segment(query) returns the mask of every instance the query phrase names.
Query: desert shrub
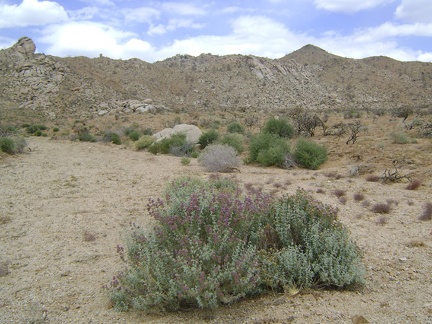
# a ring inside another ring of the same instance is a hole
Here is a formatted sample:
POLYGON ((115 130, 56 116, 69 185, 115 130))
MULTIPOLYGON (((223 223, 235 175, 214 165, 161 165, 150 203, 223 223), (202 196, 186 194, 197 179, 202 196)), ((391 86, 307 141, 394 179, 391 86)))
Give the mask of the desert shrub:
POLYGON ((337 198, 338 196, 338 198, 346 195, 346 191, 342 189, 337 189, 333 191, 333 193, 337 198))
POLYGON ((276 135, 267 133, 264 133, 253 136, 251 139, 249 147, 249 153, 248 162, 252 163, 256 162, 268 166, 273 165, 277 165, 279 166, 283 164, 285 160, 285 155, 289 152, 289 148, 288 144, 286 140, 276 135))
POLYGON ((43 125, 26 125, 26 127, 25 127, 28 134, 37 135, 35 136, 40 136, 42 135, 44 130, 47 130, 47 126, 43 125))
POLYGON ((237 155, 236 150, 232 147, 227 145, 217 144, 209 145, 199 157, 200 164, 209 172, 231 172, 237 169, 240 165, 240 159, 237 155))
POLYGON ((78 140, 84 142, 95 142, 97 141, 95 136, 90 133, 88 129, 84 128, 78 131, 78 140))
POLYGON ((160 310, 176 310, 186 307, 197 307, 211 310, 222 304, 232 303, 244 297, 257 295, 270 289, 281 291, 294 286, 299 288, 318 287, 349 287, 363 282, 364 271, 359 250, 349 238, 347 229, 338 221, 336 211, 330 207, 320 204, 303 191, 298 191, 296 195, 274 200, 268 194, 256 193, 243 196, 236 183, 215 176, 207 181, 196 178, 183 178, 173 181, 166 190, 165 199, 151 199, 148 205, 148 212, 157 222, 152 231, 146 230, 136 225, 132 227, 126 250, 121 246, 117 246, 120 257, 128 263, 125 271, 115 276, 111 282, 112 290, 111 299, 116 310, 134 309, 147 311, 160 310))
POLYGON ((0 136, 8 136, 17 133, 17 131, 18 131, 16 127, 12 125, 0 125, 0 136))
POLYGON ((373 213, 383 213, 388 214, 390 212, 391 208, 391 207, 389 204, 385 203, 378 203, 374 205, 373 205, 371 209, 373 213))
POLYGON ((285 119, 270 118, 266 123, 262 131, 262 133, 267 134, 272 134, 285 138, 290 138, 292 137, 294 133, 294 129, 292 125, 285 119))
POLYGON ((432 203, 428 202, 429 203, 425 203, 423 210, 423 212, 419 219, 425 221, 432 220, 432 203))
POLYGON ((422 181, 417 179, 413 179, 407 184, 406 189, 409 190, 414 190, 418 189, 422 184, 422 181))
POLYGON ((149 147, 153 144, 154 140, 152 136, 150 135, 143 135, 135 142, 135 146, 136 150, 141 150, 145 149, 149 147))
POLYGON ((19 136, 0 136, 0 151, 5 153, 12 154, 22 153, 27 144, 24 138, 19 136))
POLYGON ((296 162, 302 166, 309 169, 314 169, 314 170, 318 169, 320 165, 324 163, 327 159, 327 149, 323 146, 308 140, 304 139, 299 139, 296 144, 294 155, 296 162))
POLYGON ((225 134, 219 141, 220 144, 228 145, 234 148, 238 153, 242 153, 244 150, 244 140, 243 135, 242 135, 238 133, 232 133, 230 134, 225 134))
POLYGON ((185 166, 189 165, 191 161, 192 160, 188 157, 182 157, 181 160, 181 164, 185 166))
POLYGON ((103 141, 106 142, 110 142, 114 144, 119 145, 121 144, 121 140, 119 135, 117 133, 110 131, 106 131, 103 137, 103 141))
POLYGON ((366 177, 366 181, 373 182, 379 182, 381 179, 381 177, 377 175, 369 175, 366 177))
POLYGON ((415 143, 415 139, 409 138, 411 137, 407 134, 403 132, 394 132, 390 134, 393 141, 393 143, 400 144, 404 144, 415 143))
POLYGON ((206 132, 202 133, 200 137, 199 136, 198 144, 200 144, 201 148, 204 148, 211 144, 217 140, 219 136, 218 132, 215 130, 213 129, 206 132))
POLYGON ((245 130, 244 126, 242 125, 238 122, 233 122, 227 125, 227 132, 229 133, 233 133, 244 134, 245 130))
POLYGON ((365 197, 364 194, 363 194, 359 192, 358 192, 356 193, 355 193, 353 197, 355 201, 363 201, 365 197))
POLYGON ((173 134, 171 137, 165 138, 157 142, 156 142, 148 148, 148 151, 154 154, 159 154, 157 153, 165 154, 169 154, 172 147, 180 147, 184 146, 188 144, 186 140, 186 135, 182 133, 176 133, 178 134, 173 134))
POLYGON ((126 135, 133 141, 138 141, 141 136, 141 132, 139 130, 135 129, 133 130, 132 130, 126 135))
POLYGON ((194 150, 194 144, 186 142, 183 143, 179 145, 176 145, 174 144, 170 146, 169 153, 170 155, 182 157, 188 156, 192 156, 191 155, 194 150))

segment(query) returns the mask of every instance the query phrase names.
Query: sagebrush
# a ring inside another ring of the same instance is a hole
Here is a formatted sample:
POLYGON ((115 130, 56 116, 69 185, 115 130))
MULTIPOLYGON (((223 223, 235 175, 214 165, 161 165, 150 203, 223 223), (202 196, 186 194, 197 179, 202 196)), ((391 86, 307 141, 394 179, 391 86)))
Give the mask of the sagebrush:
POLYGON ((145 311, 176 310, 183 308, 197 307, 205 309, 213 309, 221 305, 232 303, 242 298, 261 294, 269 290, 282 291, 293 288, 324 287, 349 287, 362 283, 364 275, 360 251, 350 239, 348 231, 337 219, 337 211, 314 200, 303 190, 275 201, 270 195, 260 192, 242 193, 239 186, 233 181, 214 176, 208 181, 196 178, 181 178, 174 181, 168 186, 164 199, 150 199, 147 210, 157 223, 151 231, 136 225, 132 226, 126 249, 118 245, 118 251, 127 264, 125 271, 115 276, 112 281, 111 299, 116 310, 136 309, 145 311))

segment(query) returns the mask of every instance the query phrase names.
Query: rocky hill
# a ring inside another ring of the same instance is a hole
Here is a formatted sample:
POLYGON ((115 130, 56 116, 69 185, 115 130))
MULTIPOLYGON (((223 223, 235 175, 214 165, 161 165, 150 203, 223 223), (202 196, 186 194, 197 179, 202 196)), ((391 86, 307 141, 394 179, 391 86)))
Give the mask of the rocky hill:
POLYGON ((114 60, 102 56, 92 59, 84 57, 70 57, 62 58, 36 53, 36 46, 31 39, 24 37, 11 47, 0 51, 0 113, 3 120, 19 115, 55 119, 68 117, 83 118, 109 114, 127 114, 175 110, 201 110, 280 111, 299 105, 312 109, 389 109, 404 106, 420 109, 432 107, 432 63, 401 62, 385 57, 374 57, 363 59, 352 59, 336 56, 312 45, 308 45, 280 59, 271 59, 249 55, 237 55, 219 56, 204 54, 197 57, 180 55, 151 64, 138 59, 114 60))

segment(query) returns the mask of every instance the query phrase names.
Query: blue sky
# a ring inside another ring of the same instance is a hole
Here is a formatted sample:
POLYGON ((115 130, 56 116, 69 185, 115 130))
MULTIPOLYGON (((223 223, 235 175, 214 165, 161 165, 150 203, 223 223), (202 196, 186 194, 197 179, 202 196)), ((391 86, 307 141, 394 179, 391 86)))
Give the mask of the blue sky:
POLYGON ((37 52, 58 56, 82 56, 96 57, 100 54, 117 59, 139 58, 148 62, 158 61, 179 54, 198 55, 202 53, 211 53, 216 55, 237 54, 249 54, 273 58, 279 58, 298 49, 307 44, 313 44, 337 55, 354 58, 384 55, 403 61, 417 61, 432 62, 432 0, 302 0, 210 1, 191 0, 177 1, 97 0, 46 0, 0 0, 0 48, 10 47, 23 35, 33 39, 37 47, 37 52))

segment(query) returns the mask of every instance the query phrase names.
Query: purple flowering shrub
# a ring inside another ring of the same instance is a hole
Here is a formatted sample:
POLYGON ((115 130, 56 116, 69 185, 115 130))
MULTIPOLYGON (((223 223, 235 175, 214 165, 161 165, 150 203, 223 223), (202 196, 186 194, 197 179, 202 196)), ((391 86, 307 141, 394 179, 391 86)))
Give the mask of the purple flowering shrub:
POLYGON ((182 178, 174 181, 168 186, 165 199, 151 199, 148 204, 148 212, 158 223, 150 232, 134 225, 126 249, 118 247, 121 258, 127 263, 127 270, 113 278, 111 299, 116 309, 125 310, 132 308, 145 311, 162 310, 175 310, 185 307, 196 307, 212 310, 222 304, 228 304, 247 296, 255 295, 271 289, 282 290, 288 287, 310 287, 316 285, 338 286, 342 287, 362 282, 361 258, 355 245, 349 240, 347 232, 336 218, 336 211, 315 201, 301 190, 294 196, 275 201, 267 194, 260 192, 243 193, 233 181, 218 177, 213 177, 207 181, 194 178, 182 178))

